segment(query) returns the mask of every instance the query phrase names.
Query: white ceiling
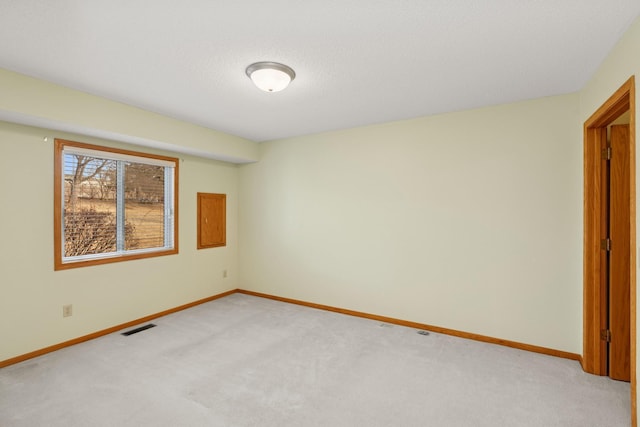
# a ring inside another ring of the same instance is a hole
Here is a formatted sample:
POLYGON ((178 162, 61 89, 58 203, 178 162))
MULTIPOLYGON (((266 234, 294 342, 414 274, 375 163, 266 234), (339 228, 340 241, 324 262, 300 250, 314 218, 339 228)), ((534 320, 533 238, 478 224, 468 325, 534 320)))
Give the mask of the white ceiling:
POLYGON ((584 85, 619 38, 640 13, 640 0, 233 0, 0 0, 0 67, 256 141, 268 140, 473 108, 577 91, 584 85), (298 74, 288 89, 278 93, 260 92, 243 72, 250 63, 264 60, 286 63, 298 74))

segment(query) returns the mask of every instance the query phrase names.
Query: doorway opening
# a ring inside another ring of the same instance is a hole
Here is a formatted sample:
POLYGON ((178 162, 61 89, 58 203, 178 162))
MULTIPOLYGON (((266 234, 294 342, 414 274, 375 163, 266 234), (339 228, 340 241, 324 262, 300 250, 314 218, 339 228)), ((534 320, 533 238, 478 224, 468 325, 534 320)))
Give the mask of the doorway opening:
POLYGON ((636 239, 635 131, 635 82, 632 76, 584 123, 584 246, 583 353, 582 366, 585 371, 597 375, 608 375, 615 379, 631 381, 632 420, 636 419, 636 239))

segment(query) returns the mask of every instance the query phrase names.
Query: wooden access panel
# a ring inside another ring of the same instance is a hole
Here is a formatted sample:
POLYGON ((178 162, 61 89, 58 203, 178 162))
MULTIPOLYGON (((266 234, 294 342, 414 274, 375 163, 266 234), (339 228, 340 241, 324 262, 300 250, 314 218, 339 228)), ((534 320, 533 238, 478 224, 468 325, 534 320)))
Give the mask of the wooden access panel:
POLYGON ((611 240, 609 286, 609 327, 611 340, 609 350, 609 376, 613 379, 630 381, 630 242, 630 227, 631 223, 629 160, 629 125, 613 125, 611 129, 611 143, 612 154, 610 164, 610 232, 611 240))
POLYGON ((197 248, 199 249, 226 246, 226 194, 204 193, 198 193, 197 222, 197 248))

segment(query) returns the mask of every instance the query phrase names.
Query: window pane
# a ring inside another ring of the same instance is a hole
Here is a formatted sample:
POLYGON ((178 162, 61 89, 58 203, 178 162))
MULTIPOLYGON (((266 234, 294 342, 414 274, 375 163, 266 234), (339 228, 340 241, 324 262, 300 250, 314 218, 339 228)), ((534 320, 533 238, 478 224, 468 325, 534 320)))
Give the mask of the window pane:
POLYGON ((164 246, 165 238, 165 182, 164 167, 139 163, 125 162, 125 250, 157 248, 164 246))
POLYGON ((112 160, 100 159, 95 157, 71 154, 65 154, 64 159, 64 234, 65 238, 64 253, 65 257, 114 252, 116 248, 116 207, 115 194, 116 162, 112 160))
POLYGON ((177 187, 178 159, 174 158, 56 139, 55 144, 54 189, 54 268, 57 270, 173 254, 178 253, 177 241, 177 224, 173 219, 177 214, 177 187))

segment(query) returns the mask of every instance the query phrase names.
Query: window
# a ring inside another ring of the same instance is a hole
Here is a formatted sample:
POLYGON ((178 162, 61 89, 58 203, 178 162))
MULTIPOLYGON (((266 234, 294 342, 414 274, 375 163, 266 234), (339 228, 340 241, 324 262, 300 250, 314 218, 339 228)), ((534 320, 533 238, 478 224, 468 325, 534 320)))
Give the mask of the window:
POLYGON ((156 256, 178 253, 177 212, 178 159, 55 139, 54 190, 54 253, 56 270, 156 256))

